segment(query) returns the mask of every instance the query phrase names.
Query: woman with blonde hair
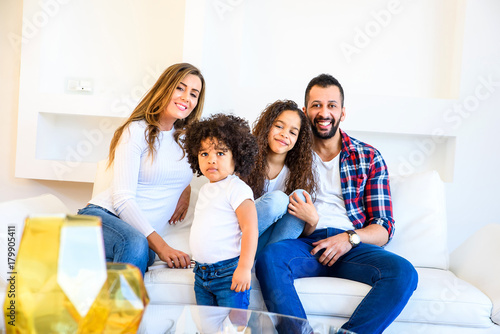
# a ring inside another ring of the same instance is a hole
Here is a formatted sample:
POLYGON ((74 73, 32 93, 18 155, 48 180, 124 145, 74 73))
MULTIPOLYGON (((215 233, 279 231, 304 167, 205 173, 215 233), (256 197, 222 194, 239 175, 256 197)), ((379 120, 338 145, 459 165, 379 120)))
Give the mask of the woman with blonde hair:
POLYGON ((190 189, 189 185, 193 175, 181 144, 180 138, 189 124, 200 119, 204 103, 205 83, 201 72, 191 64, 179 63, 169 67, 164 71, 150 90, 139 103, 130 116, 115 132, 111 142, 108 165, 113 171, 113 180, 111 186, 91 199, 86 207, 80 210, 77 214, 101 216, 106 257, 107 262, 116 262, 129 263, 138 267, 144 275, 147 269, 154 261, 156 255, 170 267, 182 268, 190 266, 190 256, 169 246, 160 235, 167 224, 174 224, 184 218, 189 203, 190 189))

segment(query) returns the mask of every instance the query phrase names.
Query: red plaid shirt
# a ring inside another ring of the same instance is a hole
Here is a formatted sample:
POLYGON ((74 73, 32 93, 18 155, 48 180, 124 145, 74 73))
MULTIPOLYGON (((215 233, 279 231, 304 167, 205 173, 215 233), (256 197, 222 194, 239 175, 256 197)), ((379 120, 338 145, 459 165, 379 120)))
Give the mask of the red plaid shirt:
POLYGON ((342 190, 347 213, 355 228, 358 229, 373 224, 377 224, 386 228, 389 234, 389 241, 394 233, 394 223, 388 171, 384 160, 379 152, 373 147, 347 135, 346 133, 339 129, 342 136, 342 148, 340 154, 340 174, 342 190))

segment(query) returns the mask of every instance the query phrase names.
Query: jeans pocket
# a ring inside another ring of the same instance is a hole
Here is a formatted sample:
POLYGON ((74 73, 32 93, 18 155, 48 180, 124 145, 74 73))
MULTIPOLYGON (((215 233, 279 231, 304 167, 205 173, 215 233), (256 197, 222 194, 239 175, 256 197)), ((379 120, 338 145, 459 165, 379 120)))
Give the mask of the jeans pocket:
POLYGON ((215 272, 215 276, 219 278, 232 276, 237 267, 238 263, 237 261, 235 264, 222 268, 216 270, 215 272))

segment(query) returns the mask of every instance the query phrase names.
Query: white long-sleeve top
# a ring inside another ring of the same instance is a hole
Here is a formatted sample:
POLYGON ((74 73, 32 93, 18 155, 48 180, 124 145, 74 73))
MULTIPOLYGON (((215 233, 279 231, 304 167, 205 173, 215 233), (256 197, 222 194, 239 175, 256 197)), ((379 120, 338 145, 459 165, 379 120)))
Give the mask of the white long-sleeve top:
POLYGON ((116 148, 113 169, 113 181, 110 187, 92 199, 89 203, 101 206, 114 213, 146 236, 155 231, 161 232, 173 214, 182 191, 188 186, 193 176, 193 173, 181 149, 173 137, 175 130, 161 131, 156 144, 156 151, 153 161, 148 153, 148 144, 145 138, 145 132, 147 125, 145 121, 137 121, 131 123, 123 132, 119 143, 116 148))

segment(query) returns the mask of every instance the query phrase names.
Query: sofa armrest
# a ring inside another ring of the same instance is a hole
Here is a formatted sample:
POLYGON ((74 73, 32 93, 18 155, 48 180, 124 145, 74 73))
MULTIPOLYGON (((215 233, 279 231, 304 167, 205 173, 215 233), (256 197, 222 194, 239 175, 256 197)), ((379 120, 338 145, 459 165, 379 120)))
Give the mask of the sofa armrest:
POLYGON ((491 224, 485 226, 470 237, 466 241, 450 254, 450 270, 458 277, 474 285, 489 297, 493 304, 491 318, 495 323, 500 324, 500 287, 498 280, 500 277, 500 224, 491 224))

